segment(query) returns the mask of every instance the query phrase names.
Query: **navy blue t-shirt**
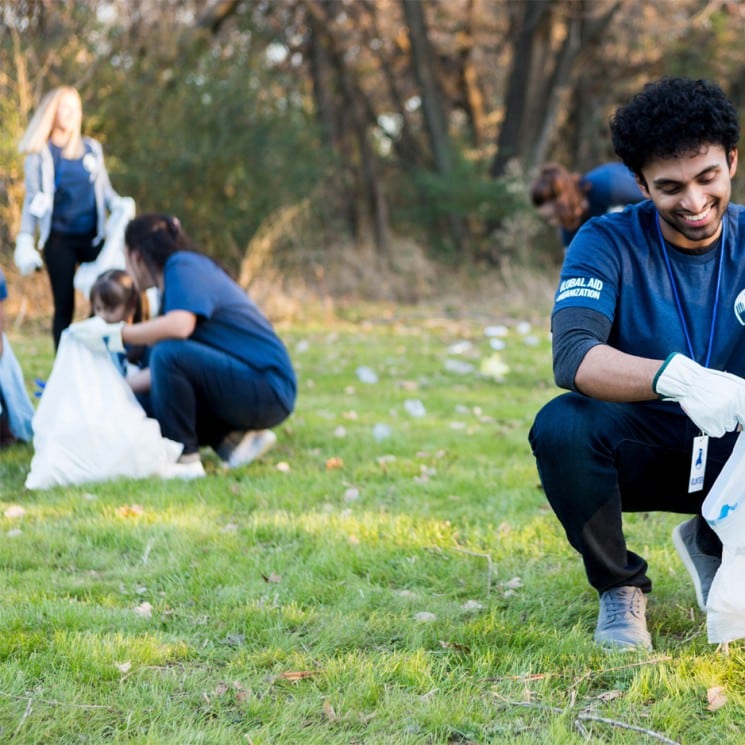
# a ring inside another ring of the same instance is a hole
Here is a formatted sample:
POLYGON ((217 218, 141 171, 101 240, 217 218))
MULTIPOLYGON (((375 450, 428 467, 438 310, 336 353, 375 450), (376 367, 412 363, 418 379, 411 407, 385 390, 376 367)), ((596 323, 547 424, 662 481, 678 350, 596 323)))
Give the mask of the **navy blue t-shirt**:
POLYGON ((61 148, 49 143, 55 166, 55 183, 54 204, 52 216, 52 229, 63 234, 85 234, 97 231, 97 215, 94 185, 95 174, 93 168, 97 164, 90 148, 86 143, 84 156, 78 159, 67 159, 62 156, 61 148))
MULTIPOLYGON (((599 166, 584 174, 580 181, 580 188, 585 189, 585 195, 588 201, 588 211, 586 219, 603 215, 610 211, 643 201, 645 197, 637 183, 633 174, 625 165, 619 162, 611 162, 599 166)), ((568 246, 578 229, 570 230, 562 229, 561 233, 564 246, 568 246)))
MULTIPOLYGON (((653 203, 648 200, 623 210, 590 220, 581 227, 566 255, 554 304, 554 313, 564 308, 583 307, 603 313, 612 323, 608 344, 621 351, 650 359, 665 359, 670 353, 677 352, 690 356, 656 224, 657 213, 653 203)), ((745 206, 729 205, 725 219, 725 244, 702 254, 694 254, 666 246, 696 361, 704 365, 709 341, 715 299, 718 306, 709 367, 745 377, 745 206), (718 300, 715 296, 719 257, 723 264, 718 300)))
POLYGON ((7 299, 7 287, 5 278, 2 269, 0 269, 0 301, 7 299))
POLYGON ((280 400, 289 413, 293 410, 296 394, 296 378, 287 350, 267 319, 243 290, 209 257, 189 251, 181 251, 169 256, 164 268, 161 314, 176 310, 185 310, 197 315, 197 325, 190 338, 201 343, 224 352, 242 361, 255 371, 266 374, 280 400))

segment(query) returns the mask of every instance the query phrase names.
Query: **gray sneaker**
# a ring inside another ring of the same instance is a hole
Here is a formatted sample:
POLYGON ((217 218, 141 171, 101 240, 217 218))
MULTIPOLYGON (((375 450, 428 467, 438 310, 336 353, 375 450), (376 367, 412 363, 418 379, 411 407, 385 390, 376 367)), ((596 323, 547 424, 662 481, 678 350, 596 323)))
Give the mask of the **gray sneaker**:
POLYGON ((639 587, 623 586, 601 593, 598 620, 594 636, 595 641, 605 647, 619 651, 630 651, 636 648, 652 651, 652 644, 646 621, 646 596, 639 587))
POLYGON ((215 450, 228 468, 234 468, 248 464, 259 458, 275 445, 277 438, 273 430, 246 431, 242 432, 237 431, 229 434, 215 450))
POLYGON ((678 525, 672 532, 672 537, 674 545, 693 581, 697 601, 701 610, 705 611, 709 592, 715 575, 721 564, 721 557, 719 557, 704 553, 699 549, 696 540, 696 527, 697 519, 695 517, 678 525))

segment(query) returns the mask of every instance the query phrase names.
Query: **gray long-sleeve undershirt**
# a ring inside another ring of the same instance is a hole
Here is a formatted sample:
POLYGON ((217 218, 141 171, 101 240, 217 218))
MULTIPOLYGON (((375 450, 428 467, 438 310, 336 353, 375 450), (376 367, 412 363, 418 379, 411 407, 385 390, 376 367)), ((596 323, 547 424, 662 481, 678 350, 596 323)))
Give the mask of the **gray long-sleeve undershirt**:
POLYGON ((560 387, 576 391, 575 379, 578 368, 588 351, 594 346, 607 343, 611 329, 611 321, 602 313, 582 307, 570 307, 557 311, 552 318, 552 333, 553 367, 555 381, 560 387))

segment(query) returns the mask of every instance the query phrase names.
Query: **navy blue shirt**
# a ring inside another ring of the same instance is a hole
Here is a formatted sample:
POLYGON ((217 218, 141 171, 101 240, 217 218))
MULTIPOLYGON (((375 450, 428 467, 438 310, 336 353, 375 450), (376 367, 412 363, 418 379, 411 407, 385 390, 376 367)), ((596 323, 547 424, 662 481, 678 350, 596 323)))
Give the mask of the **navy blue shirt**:
MULTIPOLYGON (((656 225, 657 213, 653 203, 649 200, 592 220, 581 227, 566 254, 554 305, 554 313, 564 308, 588 308, 602 314, 612 322, 608 345, 627 353, 653 359, 665 359, 670 353, 677 352, 690 356, 656 225)), ((689 253, 666 245, 696 361, 704 364, 709 341, 720 256, 722 263, 722 277, 709 367, 745 377, 745 206, 730 204, 725 216, 726 232, 724 244, 702 254, 689 253)))
POLYGON ((0 302, 7 298, 7 287, 5 278, 1 268, 0 270, 0 302))
POLYGON ((65 159, 59 147, 49 143, 55 167, 55 188, 52 218, 52 230, 66 234, 84 234, 95 232, 97 225, 97 214, 94 187, 95 171, 91 170, 95 165, 95 158, 87 145, 83 157, 76 159, 65 159))
POLYGON ((181 251, 169 256, 164 268, 163 281, 162 315, 174 310, 187 310, 197 316, 197 325, 190 338, 201 343, 224 352, 242 361, 253 370, 266 375, 287 412, 293 411, 296 394, 296 378, 287 350, 266 318, 245 292, 209 257, 189 251, 181 251))
MULTIPOLYGON (((610 211, 616 210, 625 206, 643 201, 645 197, 631 172, 623 163, 613 162, 600 165, 586 173, 580 180, 580 189, 583 189, 588 202, 588 211, 584 220, 603 215, 610 211)), ((578 229, 572 230, 561 229, 561 233, 564 246, 568 246, 578 229)))

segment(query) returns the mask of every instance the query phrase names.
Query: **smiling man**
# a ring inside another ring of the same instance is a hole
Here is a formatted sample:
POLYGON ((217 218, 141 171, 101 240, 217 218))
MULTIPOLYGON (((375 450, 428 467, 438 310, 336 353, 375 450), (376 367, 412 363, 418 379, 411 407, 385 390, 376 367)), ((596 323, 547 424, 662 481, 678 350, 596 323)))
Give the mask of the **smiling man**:
POLYGON ((698 605, 704 609, 711 582, 721 560, 721 542, 699 514, 704 499, 734 446, 737 425, 745 424, 745 236, 745 208, 730 203, 731 181, 736 171, 739 127, 735 108, 717 84, 701 80, 667 78, 648 84, 612 117, 610 128, 616 153, 635 176, 647 200, 619 212, 591 220, 579 230, 566 255, 552 315, 554 372, 557 384, 571 391, 549 402, 537 415, 529 437, 546 495, 574 548, 581 554, 589 582, 599 593, 601 603, 594 640, 615 649, 652 648, 646 621, 646 595, 652 588, 645 559, 627 548, 622 523, 623 511, 665 511, 694 515, 673 530, 673 542, 693 580, 698 605))

